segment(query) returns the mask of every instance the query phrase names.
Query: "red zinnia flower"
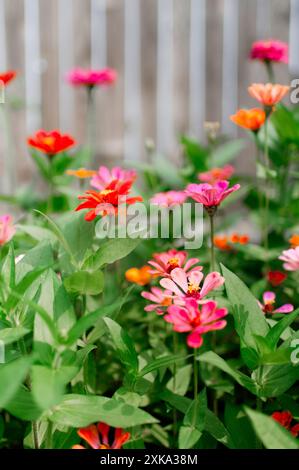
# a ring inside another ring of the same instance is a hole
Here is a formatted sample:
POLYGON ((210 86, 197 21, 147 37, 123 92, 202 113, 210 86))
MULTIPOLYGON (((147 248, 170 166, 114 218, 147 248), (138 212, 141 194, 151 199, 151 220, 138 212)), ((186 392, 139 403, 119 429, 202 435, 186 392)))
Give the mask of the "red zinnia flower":
POLYGON ((77 197, 85 201, 76 208, 76 212, 83 209, 91 209, 85 216, 85 220, 90 221, 94 220, 97 215, 101 214, 104 216, 108 214, 118 214, 118 207, 122 204, 130 205, 143 200, 140 196, 128 198, 126 197, 129 193, 133 182, 129 181, 119 185, 117 180, 110 183, 104 190, 97 192, 99 191, 90 190, 86 191, 84 195, 77 197))
MULTIPOLYGON (((116 428, 114 431, 114 439, 111 445, 109 442, 109 436, 110 426, 104 423, 98 423, 97 425, 93 424, 87 427, 81 428, 77 431, 78 435, 92 447, 92 449, 121 449, 124 444, 130 439, 130 432, 125 432, 120 428, 116 428)), ((75 445, 72 449, 86 449, 81 445, 75 445)))
POLYGON ((267 279, 270 284, 275 287, 281 284, 287 278, 287 274, 284 273, 280 271, 269 271, 267 275, 267 279))
POLYGON ((51 157, 70 148, 75 145, 75 141, 70 135, 66 134, 61 134, 60 131, 56 130, 49 132, 44 131, 46 130, 38 130, 34 136, 28 138, 27 142, 29 146, 33 147, 46 154, 51 157))
POLYGON ((279 411, 272 413, 272 418, 282 426, 286 429, 291 432, 291 434, 295 437, 297 437, 299 433, 299 423, 295 425, 291 426, 292 421, 293 419, 293 415, 288 411, 277 412, 279 411))
POLYGON ((0 73, 0 86, 1 84, 5 86, 9 84, 16 76, 17 75, 15 71, 6 71, 8 72, 0 73))

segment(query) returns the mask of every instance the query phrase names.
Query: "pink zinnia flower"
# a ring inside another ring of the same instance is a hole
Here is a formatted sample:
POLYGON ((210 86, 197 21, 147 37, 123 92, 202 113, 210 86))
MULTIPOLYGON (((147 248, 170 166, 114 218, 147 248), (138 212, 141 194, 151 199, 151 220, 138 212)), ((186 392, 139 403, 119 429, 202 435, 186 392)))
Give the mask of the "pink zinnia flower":
POLYGON ((167 192, 163 192, 155 194, 150 200, 151 203, 162 207, 171 207, 182 204, 186 201, 187 197, 186 193, 183 191, 169 191, 167 192))
POLYGON ((274 305, 275 303, 276 295, 275 293, 270 291, 266 291, 263 295, 263 304, 258 301, 260 307, 265 314, 268 313, 274 314, 277 313, 288 313, 293 312, 294 308, 292 304, 285 304, 280 307, 276 309, 275 309, 274 305))
POLYGON ((167 313, 164 317, 166 321, 173 324, 173 330, 179 332, 190 332, 187 338, 187 343, 189 347, 198 348, 203 344, 203 334, 212 331, 223 329, 226 325, 226 321, 222 320, 228 313, 227 308, 217 308, 217 303, 213 301, 208 301, 199 306, 194 299, 187 299, 184 306, 173 305, 168 308, 167 313))
POLYGON ((229 182, 224 180, 223 181, 219 181, 214 185, 206 183, 202 184, 192 184, 188 185, 185 191, 187 195, 197 202, 201 203, 207 208, 212 207, 216 207, 228 196, 232 193, 236 191, 241 187, 237 184, 229 188, 229 182))
MULTIPOLYGON (((77 432, 80 437, 89 444, 92 449, 121 449, 124 444, 130 439, 130 433, 124 431, 120 428, 115 428, 114 433, 114 439, 111 445, 109 439, 110 426, 104 423, 98 423, 97 425, 93 424, 89 426, 84 428, 80 428, 77 432)), ((75 445, 72 449, 86 449, 81 445, 75 445)))
POLYGON ((117 77, 116 71, 110 68, 106 68, 101 70, 95 70, 89 69, 77 68, 71 71, 70 71, 66 78, 69 83, 75 86, 85 86, 90 87, 99 86, 110 85, 114 83, 117 77))
POLYGON ((110 170, 104 166, 100 166, 98 172, 92 177, 91 182, 91 186, 92 186, 100 191, 104 190, 111 183, 115 181, 119 184, 121 184, 129 182, 133 183, 137 177, 137 174, 135 170, 126 170, 120 167, 114 167, 110 170))
POLYGON ((253 43, 251 48, 250 57, 253 60, 259 60, 267 62, 277 62, 288 63, 288 44, 284 42, 277 40, 271 40, 267 40, 257 41, 253 43))
POLYGON ((187 253, 184 251, 179 251, 172 249, 166 252, 153 254, 153 260, 151 260, 147 263, 154 268, 149 273, 153 275, 169 277, 173 269, 178 268, 182 268, 187 274, 195 270, 200 271, 203 269, 202 266, 194 266, 199 262, 199 258, 191 258, 187 261, 187 253))
POLYGON ((235 170, 235 168, 231 165, 226 165, 222 168, 214 168, 206 172, 203 172, 198 174, 198 178, 201 182, 208 183, 212 185, 219 181, 228 180, 234 174, 235 170))
POLYGON ((13 225, 13 220, 11 216, 9 215, 4 215, 0 217, 0 246, 2 246, 6 243, 10 241, 16 232, 16 230, 14 226, 13 225))
POLYGON ((161 279, 160 284, 162 287, 174 293, 176 297, 181 298, 191 297, 197 300, 201 300, 211 291, 221 286, 225 281, 224 277, 221 276, 220 273, 216 272, 209 273, 205 278, 202 287, 200 285, 204 277, 203 273, 199 271, 193 271, 188 274, 181 268, 174 268, 170 274, 170 278, 165 278, 161 279))
POLYGON ((286 262, 283 265, 284 269, 285 269, 289 271, 295 271, 299 270, 299 245, 298 247, 283 251, 281 256, 279 256, 279 259, 286 262))
POLYGON ((165 309, 171 305, 173 300, 173 296, 172 292, 167 290, 163 290, 157 287, 152 287, 150 292, 145 291, 141 293, 144 298, 154 303, 152 303, 146 306, 144 310, 148 312, 155 311, 158 315, 162 315, 165 313, 165 309))

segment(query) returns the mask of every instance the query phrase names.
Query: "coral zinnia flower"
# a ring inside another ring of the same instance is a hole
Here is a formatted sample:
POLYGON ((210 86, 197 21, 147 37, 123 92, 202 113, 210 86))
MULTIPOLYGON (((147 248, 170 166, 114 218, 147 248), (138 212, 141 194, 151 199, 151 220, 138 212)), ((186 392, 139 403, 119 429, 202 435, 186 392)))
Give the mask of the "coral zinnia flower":
POLYGON ((205 208, 214 207, 218 206, 224 199, 232 193, 236 191, 241 187, 237 184, 229 188, 229 181, 218 181, 215 185, 205 184, 192 184, 188 185, 185 191, 187 195, 197 202, 203 204, 205 208))
POLYGON ((268 292, 264 292, 263 297, 263 305, 262 303, 258 302, 260 307, 264 313, 269 313, 273 314, 278 313, 288 313, 293 312, 294 308, 292 304, 285 304, 280 307, 276 309, 274 307, 276 296, 274 292, 266 291, 268 292))
POLYGON ((96 172, 93 170, 88 170, 84 168, 79 168, 81 169, 73 170, 67 170, 66 173, 67 175, 74 176, 80 179, 84 179, 92 177, 96 172))
POLYGON ((286 429, 291 432, 291 434, 295 437, 297 437, 299 433, 299 424, 298 424, 291 426, 292 421, 293 419, 293 415, 289 411, 285 411, 279 412, 277 411, 272 414, 272 418, 282 426, 286 429))
POLYGON ((77 68, 70 72, 67 76, 67 81, 71 84, 75 86, 85 86, 89 87, 109 85, 113 84, 116 81, 117 75, 116 71, 110 68, 106 68, 101 70, 97 70, 77 68))
POLYGON ((267 279, 270 284, 275 287, 281 284, 287 277, 288 276, 284 273, 280 271, 269 271, 267 275, 267 279))
POLYGON ((251 48, 250 57, 253 60, 259 60, 267 62, 279 62, 288 63, 288 44, 284 42, 277 40, 271 40, 267 40, 257 41, 253 43, 251 48))
POLYGON ((234 174, 235 170, 235 168, 231 165, 226 165, 222 168, 214 168, 206 172, 203 172, 198 174, 198 178, 201 182, 208 183, 212 185, 216 183, 218 181, 224 180, 228 180, 234 174))
POLYGON ((289 86, 285 86, 278 84, 266 83, 268 84, 259 84, 255 83, 248 87, 248 91, 251 96, 256 99, 267 108, 271 108, 275 105, 281 101, 288 92, 290 88, 289 86))
POLYGON ((154 268, 149 272, 153 275, 169 277, 173 269, 178 268, 182 268, 187 274, 195 270, 200 271, 203 269, 202 266, 194 266, 199 262, 199 258, 191 258, 187 261, 187 253, 184 251, 179 251, 172 249, 166 252, 153 254, 153 260, 151 260, 147 263, 154 268))
POLYGON ((86 201, 82 203, 76 208, 76 212, 83 209, 91 209, 85 216, 85 220, 90 221, 94 220, 99 213, 104 216, 109 214, 114 215, 118 213, 118 208, 121 204, 125 204, 129 205, 138 202, 142 202, 142 197, 134 197, 128 198, 126 197, 131 190, 132 182, 127 182, 122 184, 117 187, 117 181, 113 181, 107 188, 99 192, 91 190, 86 191, 84 195, 79 196, 78 199, 84 200, 86 201))
POLYGON ((110 170, 106 166, 101 166, 98 170, 94 175, 91 181, 91 186, 101 191, 107 187, 111 183, 116 180, 118 184, 122 184, 128 182, 128 181, 132 183, 136 180, 137 174, 135 170, 126 170, 120 167, 115 167, 110 170))
POLYGON ((298 246, 299 246, 299 236, 298 234, 294 234, 289 240, 289 244, 290 243, 292 248, 294 248, 298 246))
POLYGON ((157 287, 152 287, 151 292, 143 291, 141 294, 144 298, 152 302, 143 309, 148 312, 155 311, 158 315, 162 315, 165 313, 165 309, 171 305, 173 301, 173 297, 172 292, 167 290, 163 290, 157 287))
MULTIPOLYGON (((110 426, 104 423, 99 423, 96 425, 93 424, 87 427, 79 429, 77 432, 80 437, 85 441, 94 449, 121 449, 124 444, 130 439, 130 432, 125 432, 120 428, 115 428, 114 433, 114 439, 111 445, 109 442, 109 438, 110 426)), ((82 445, 75 445, 72 449, 85 449, 82 445)))
POLYGON ((221 286, 225 281, 224 277, 221 276, 220 273, 216 272, 209 273, 205 278, 202 287, 200 285, 204 277, 203 273, 199 271, 193 271, 188 274, 181 268, 176 268, 171 271, 170 278, 165 278, 161 279, 160 284, 162 287, 174 293, 177 298, 186 298, 190 297, 196 300, 201 300, 211 291, 221 286))
POLYGON ((190 332, 187 338, 187 343, 189 347, 198 348, 202 346, 203 342, 203 334, 212 331, 223 329, 226 325, 226 321, 222 320, 228 313, 227 308, 217 308, 217 303, 213 301, 208 301, 199 306, 194 299, 187 299, 184 306, 173 305, 168 308, 164 319, 168 322, 173 324, 173 330, 179 332, 190 332))
POLYGON ((230 236, 231 237, 225 236, 215 236, 213 240, 215 246, 219 249, 225 251, 231 251, 232 249, 232 244, 238 244, 244 245, 248 243, 249 239, 248 235, 240 235, 235 233, 230 236))
POLYGON ((125 277, 127 281, 133 283, 143 286, 150 283, 152 278, 151 274, 150 273, 150 267, 148 266, 144 266, 139 269, 135 267, 128 269, 125 274, 125 277))
POLYGON ((266 118, 266 114, 264 110, 257 108, 250 109, 239 109, 235 115, 230 116, 230 119, 237 125, 253 132, 257 132, 265 122, 266 118))
POLYGON ((16 231, 15 227, 14 227, 12 222, 13 220, 11 216, 9 215, 4 215, 0 217, 0 246, 4 245, 6 243, 11 240, 14 235, 16 231))
POLYGON ((299 245, 298 247, 283 251, 281 256, 279 256, 279 259, 286 262, 283 265, 284 269, 285 269, 289 271, 295 271, 299 270, 299 245))
POLYGON ((74 146, 76 142, 70 135, 66 134, 61 134, 60 131, 56 130, 49 132, 42 130, 38 130, 34 136, 28 138, 27 141, 28 145, 35 148, 51 157, 70 148, 74 146))
POLYGON ((16 76, 17 75, 15 71, 6 71, 8 72, 0 73, 0 86, 3 85, 5 86, 9 84, 16 76))
POLYGON ((150 200, 151 204, 156 205, 163 207, 171 207, 182 204, 186 201, 187 197, 187 196, 184 191, 176 191, 172 190, 172 191, 165 192, 161 192, 154 195, 150 200))

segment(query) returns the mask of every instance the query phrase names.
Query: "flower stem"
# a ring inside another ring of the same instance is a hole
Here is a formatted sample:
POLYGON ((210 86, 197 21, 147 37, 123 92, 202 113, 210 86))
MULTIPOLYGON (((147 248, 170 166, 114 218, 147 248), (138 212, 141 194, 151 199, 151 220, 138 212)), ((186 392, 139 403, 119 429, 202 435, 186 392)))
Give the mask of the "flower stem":
POLYGON ((53 425, 51 421, 48 421, 48 424, 46 438, 46 449, 51 449, 52 447, 52 439, 53 429, 53 425))
POLYGON ((268 250, 268 223, 269 201, 269 196, 268 192, 269 186, 269 178, 268 173, 270 168, 269 159, 268 135, 268 120, 266 120, 264 127, 265 131, 264 142, 264 147, 265 167, 266 171, 265 180, 265 196, 264 219, 264 232, 263 236, 264 242, 264 247, 267 252, 268 250))
POLYGON ((273 66, 271 62, 269 61, 267 61, 265 62, 268 75, 269 82, 271 83, 275 83, 275 79, 273 66))
POLYGON ((193 370, 194 388, 194 400, 198 399, 197 398, 198 392, 198 372, 197 355, 197 351, 195 348, 194 353, 194 359, 193 370))
POLYGON ((96 112, 94 94, 94 88, 89 86, 88 90, 87 113, 87 138, 88 152, 88 164, 92 166, 96 151, 96 112))
POLYGON ((34 446, 35 449, 39 449, 38 432, 37 423, 36 421, 32 421, 32 430, 34 446))
MULTIPOLYGON (((176 438, 177 432, 177 411, 174 407, 173 412, 173 434, 174 438, 176 438)), ((175 331, 173 331, 173 354, 176 355, 177 353, 178 348, 177 341, 177 335, 175 331)), ((174 363, 173 368, 173 392, 176 393, 176 381, 177 365, 178 364, 174 363)))
POLYGON ((210 268, 212 272, 215 271, 215 258, 214 239, 214 215, 210 215, 209 213, 210 229, 210 268))

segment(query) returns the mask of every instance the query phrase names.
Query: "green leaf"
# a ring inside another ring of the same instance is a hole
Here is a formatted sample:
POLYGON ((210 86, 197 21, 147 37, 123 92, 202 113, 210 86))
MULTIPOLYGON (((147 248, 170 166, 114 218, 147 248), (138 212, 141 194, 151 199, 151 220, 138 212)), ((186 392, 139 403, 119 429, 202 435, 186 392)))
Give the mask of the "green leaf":
POLYGON ((0 342, 4 343, 6 345, 17 341, 23 337, 31 331, 21 326, 16 327, 12 328, 7 328, 0 330, 0 342))
POLYGON ((245 411, 248 416, 257 435, 267 449, 299 449, 299 445, 295 438, 291 434, 272 418, 256 411, 250 409, 246 407, 245 411))
POLYGON ((249 420, 247 416, 241 407, 237 405, 227 402, 225 406, 225 424, 228 431, 233 441, 233 447, 237 449, 255 449, 257 445, 257 441, 256 437, 249 420))
POLYGON ((117 400, 104 397, 94 396, 88 396, 72 394, 66 395, 61 403, 55 407, 49 415, 49 419, 57 424, 79 428, 87 426, 97 421, 106 423, 111 426, 124 428, 137 426, 144 424, 149 424, 158 422, 156 419, 144 411, 133 406, 117 400))
POLYGON ((103 243, 99 249, 92 257, 88 258, 84 266, 84 267, 89 269, 96 270, 107 264, 111 264, 129 255, 139 244, 142 240, 139 238, 114 238, 116 239, 111 239, 103 243))
POLYGON ((136 375, 138 370, 138 359, 136 351, 133 343, 131 339, 124 329, 117 323, 111 319, 105 316, 104 321, 108 329, 110 334, 120 361, 124 364, 128 371, 136 375))
POLYGON ((32 363, 32 357, 22 357, 6 364, 0 364, 0 408, 5 408, 5 405, 13 398, 22 382, 23 382, 27 375, 30 367, 32 363))
POLYGON ((54 234, 49 230, 43 227, 35 226, 37 225, 33 225, 17 224, 17 229, 27 234, 31 237, 39 242, 43 241, 44 240, 48 240, 52 243, 56 241, 56 238, 54 234))
POLYGON ((161 368, 167 367, 182 360, 186 360, 186 356, 184 356, 177 354, 179 355, 167 355, 159 357, 145 366, 138 374, 141 377, 146 375, 161 368))
POLYGON ((4 283, 4 284, 8 285, 12 290, 14 288, 16 280, 14 279, 16 278, 15 271, 15 259, 14 246, 12 242, 11 242, 9 247, 9 251, 3 264, 1 272, 4 283))
POLYGON ((238 156, 241 151, 244 147, 244 140, 238 139, 240 140, 236 140, 228 142, 216 148, 213 152, 211 159, 213 161, 213 165, 216 167, 221 167, 238 156))
POLYGON ((32 390, 33 396, 37 404, 41 409, 46 410, 62 401, 66 384, 78 373, 78 368, 74 367, 60 366, 59 369, 52 369, 48 367, 40 365, 34 365, 32 368, 32 390))
POLYGON ((204 430, 205 424, 205 420, 207 409, 207 398, 206 389, 204 388, 198 395, 196 399, 191 404, 186 413, 183 424, 186 426, 190 426, 196 429, 201 432, 204 430))
POLYGON ((252 348, 258 352, 258 345, 256 340, 256 336, 266 336, 269 330, 269 327, 265 318, 265 316, 258 305, 257 301, 248 288, 235 274, 228 270, 225 266, 221 265, 222 272, 225 279, 225 285, 228 298, 232 306, 236 329, 243 343, 248 347, 252 348))
POLYGON ((192 371, 192 367, 190 364, 183 367, 178 370, 175 376, 175 378, 173 377, 169 380, 166 387, 175 394, 184 396, 187 392, 189 387, 191 376, 192 371))
POLYGON ((299 309, 296 309, 295 311, 284 316, 275 326, 271 328, 266 337, 266 339, 274 350, 275 346, 276 347, 279 340, 284 331, 290 326, 297 317, 299 314, 299 309))
POLYGON ((31 392, 27 391, 22 387, 16 392, 11 401, 5 406, 6 410, 14 416, 22 420, 27 421, 35 421, 42 415, 42 411, 37 405, 35 401, 31 392))
POLYGON ((202 432, 197 429, 193 429, 195 428, 191 426, 184 426, 184 425, 180 427, 179 434, 179 449, 190 449, 195 445, 202 435, 202 432))
POLYGON ((190 138, 183 136, 181 142, 184 148, 187 157, 196 170, 201 172, 206 171, 208 167, 207 163, 209 155, 209 150, 201 146, 199 142, 190 138))
POLYGON ((289 362, 288 364, 280 365, 265 365, 261 366, 253 372, 252 377, 256 384, 258 391, 259 396, 264 397, 276 397, 281 395, 287 391, 299 378, 299 366, 295 366, 289 362))
POLYGON ((231 436, 229 432, 217 416, 211 411, 207 409, 205 420, 205 425, 204 430, 207 432, 217 440, 229 448, 234 448, 234 445, 231 436))
POLYGON ((79 271, 72 274, 64 279, 64 284, 67 291, 71 293, 77 293, 85 295, 96 295, 100 294, 103 290, 104 286, 104 276, 102 272, 103 271, 99 271, 91 273, 87 271, 79 271))

